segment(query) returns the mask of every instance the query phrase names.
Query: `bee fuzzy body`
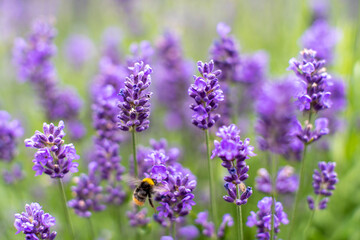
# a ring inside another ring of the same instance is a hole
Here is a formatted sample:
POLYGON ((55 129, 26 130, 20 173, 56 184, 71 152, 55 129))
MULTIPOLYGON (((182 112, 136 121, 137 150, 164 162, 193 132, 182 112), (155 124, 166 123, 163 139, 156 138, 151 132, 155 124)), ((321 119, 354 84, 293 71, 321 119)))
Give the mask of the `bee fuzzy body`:
POLYGON ((153 188, 155 185, 156 184, 153 179, 149 178, 144 178, 134 191, 133 196, 133 200, 135 204, 139 206, 143 206, 147 198, 149 198, 149 201, 153 208, 153 206, 151 201, 151 197, 154 191, 153 188))

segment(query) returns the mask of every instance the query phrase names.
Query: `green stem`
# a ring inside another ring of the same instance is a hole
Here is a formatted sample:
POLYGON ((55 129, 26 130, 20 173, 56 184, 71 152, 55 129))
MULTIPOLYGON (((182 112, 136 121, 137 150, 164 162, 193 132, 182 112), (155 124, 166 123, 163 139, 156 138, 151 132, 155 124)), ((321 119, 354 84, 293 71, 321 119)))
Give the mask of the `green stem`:
POLYGON ((315 213, 317 209, 318 201, 319 203, 320 193, 319 196, 318 194, 314 203, 315 208, 311 211, 311 214, 307 224, 304 232, 303 237, 305 239, 307 238, 308 232, 314 217, 315 213))
POLYGON ((176 240, 176 223, 174 220, 171 227, 172 227, 172 238, 175 240, 176 240))
MULTIPOLYGON (((237 230, 237 238, 238 240, 242 240, 244 239, 243 232, 243 228, 242 213, 242 209, 241 205, 235 205, 237 209, 237 225, 238 223, 237 230)), ((241 196, 239 184, 237 186, 237 196, 239 200, 241 196)))
POLYGON ((71 239, 75 239, 75 237, 72 225, 70 216, 68 207, 67 206, 67 202, 65 193, 63 183, 61 178, 59 178, 58 184, 60 192, 60 194, 62 198, 62 202, 65 213, 66 220, 68 228, 69 234, 70 232, 71 239))
POLYGON ((206 140, 207 154, 208 170, 209 174, 209 178, 210 196, 211 211, 212 219, 213 223, 214 221, 215 229, 217 226, 217 211, 215 201, 215 197, 214 180, 214 176, 211 161, 210 147, 209 136, 209 130, 207 129, 206 128, 205 133, 206 140))
MULTIPOLYGON (((300 198, 300 196, 302 189, 304 179, 305 161, 306 158, 305 158, 307 150, 308 144, 304 143, 304 150, 301 162, 299 179, 300 179, 299 183, 299 187, 297 192, 296 193, 294 207, 292 213, 291 219, 289 232, 288 236, 288 240, 291 240, 291 235, 293 231, 293 229, 295 225, 294 221, 300 198)), ((312 111, 310 110, 308 118, 308 122, 310 125, 312 116, 312 111)))
POLYGON ((277 176, 276 172, 277 168, 277 160, 273 158, 271 159, 272 165, 272 204, 271 209, 272 213, 271 226, 270 239, 275 239, 275 231, 274 227, 275 215, 276 197, 276 176, 277 176))
POLYGON ((300 194, 302 189, 304 178, 305 161, 305 157, 307 149, 307 144, 304 144, 304 149, 303 156, 301 161, 300 172, 299 178, 300 178, 298 191, 296 192, 295 201, 293 209, 292 214, 290 225, 290 229, 288 239, 289 240, 291 239, 291 235, 294 227, 295 225, 294 221, 298 206, 300 198, 300 194))
POLYGON ((137 160, 136 143, 136 136, 135 131, 136 131, 134 127, 133 126, 131 133, 132 131, 132 140, 133 156, 134 172, 135 177, 138 177, 138 167, 137 160))
POLYGON ((91 218, 90 217, 86 219, 88 219, 89 229, 90 227, 90 233, 91 235, 89 239, 96 239, 95 232, 92 222, 91 218))

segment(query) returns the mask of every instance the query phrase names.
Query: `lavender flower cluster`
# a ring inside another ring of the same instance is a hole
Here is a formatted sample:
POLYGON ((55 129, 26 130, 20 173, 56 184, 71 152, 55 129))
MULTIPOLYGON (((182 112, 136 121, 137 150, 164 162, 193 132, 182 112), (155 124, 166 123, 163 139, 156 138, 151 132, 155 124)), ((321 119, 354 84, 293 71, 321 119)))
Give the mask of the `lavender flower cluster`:
POLYGON ((147 129, 149 126, 150 121, 148 119, 150 115, 150 103, 149 101, 152 94, 146 91, 151 83, 151 78, 152 68, 148 65, 144 66, 144 62, 136 62, 133 67, 128 67, 132 72, 129 77, 126 78, 125 87, 120 89, 119 95, 121 96, 120 102, 118 106, 120 109, 120 113, 118 117, 120 120, 119 125, 119 129, 124 131, 128 131, 134 128, 137 132, 141 132, 147 129))
POLYGON ((214 142, 215 148, 212 153, 212 159, 216 156, 222 160, 222 166, 228 170, 229 175, 224 177, 224 181, 226 182, 224 186, 228 193, 229 194, 223 197, 225 201, 233 203, 237 205, 241 205, 246 204, 248 199, 252 194, 252 187, 245 187, 244 181, 248 178, 248 173, 249 167, 244 160, 256 155, 253 153, 254 147, 250 146, 250 139, 246 139, 243 141, 241 141, 240 136, 240 131, 233 123, 229 126, 224 126, 220 128, 216 135, 221 138, 222 138, 221 142, 215 140, 214 142))
POLYGON ((188 105, 186 90, 190 82, 192 68, 192 64, 184 58, 182 51, 181 44, 178 37, 172 32, 168 31, 157 41, 156 48, 156 54, 158 62, 156 70, 156 89, 158 89, 156 94, 160 103, 166 107, 167 112, 164 121, 166 127, 171 130, 177 130, 182 128, 187 121, 187 111, 184 111, 186 103, 188 105))
POLYGON ((105 205, 101 204, 102 198, 102 188, 99 184, 99 180, 95 177, 96 163, 92 162, 89 166, 89 175, 82 174, 78 177, 74 177, 74 181, 77 185, 72 187, 72 191, 75 198, 68 202, 68 206, 74 209, 76 214, 81 217, 89 218, 92 214, 91 211, 102 211, 105 209, 105 205))
POLYGON ((155 200, 159 202, 160 206, 156 208, 158 212, 154 217, 155 220, 165 227, 170 226, 171 222, 178 221, 178 219, 188 215, 195 203, 193 200, 194 196, 192 192, 196 187, 197 183, 195 177, 190 170, 186 169, 179 163, 175 163, 171 165, 167 165, 168 158, 163 151, 152 151, 145 160, 150 163, 152 167, 149 170, 146 176, 150 177, 163 185, 165 189, 162 193, 156 195, 155 200))
POLYGON ((13 61, 17 69, 20 81, 28 81, 33 85, 37 92, 41 103, 45 110, 46 116, 49 121, 64 119, 69 125, 70 131, 72 138, 77 139, 81 138, 85 133, 85 129, 81 122, 79 122, 78 117, 79 112, 82 106, 82 102, 76 91, 68 86, 64 89, 59 88, 55 67, 51 60, 56 52, 56 47, 53 41, 57 33, 56 29, 52 25, 50 21, 38 20, 33 25, 32 32, 27 40, 20 38, 16 39, 13 51, 13 61))
POLYGON ((17 139, 20 138, 23 134, 23 129, 19 121, 17 120, 11 120, 11 117, 9 113, 5 111, 0 111, 0 159, 5 161, 8 162, 12 161, 16 153, 17 139))
POLYGON ((293 135, 294 122, 296 121, 295 110, 292 100, 295 90, 295 86, 288 80, 264 85, 261 92, 257 98, 256 107, 256 111, 258 118, 255 127, 256 132, 260 135, 257 139, 261 150, 266 151, 268 150, 274 153, 281 154, 286 154, 293 143, 296 140, 293 135))
POLYGON ((35 157, 33 161, 34 163, 33 169, 36 173, 35 176, 40 175, 44 173, 48 175, 52 178, 62 178, 69 172, 74 173, 78 171, 78 163, 72 161, 79 159, 79 157, 76 153, 76 150, 73 144, 64 144, 63 136, 65 136, 65 132, 63 130, 65 126, 63 121, 60 121, 57 127, 52 123, 49 124, 45 123, 43 125, 43 132, 35 131, 35 134, 31 138, 25 139, 25 146, 28 147, 38 149, 34 156, 35 157))
POLYGON ((22 212, 21 214, 15 214, 15 220, 14 225, 17 230, 16 234, 21 232, 25 234, 26 239, 31 240, 54 240, 57 234, 54 230, 52 233, 49 229, 55 225, 55 218, 50 215, 50 214, 43 211, 41 206, 37 203, 31 203, 30 205, 26 204, 25 207, 26 212, 22 212))
POLYGON ((338 182, 337 174, 334 170, 336 165, 334 162, 325 163, 327 162, 319 162, 318 164, 319 170, 315 169, 314 171, 312 184, 314 191, 315 195, 318 195, 317 201, 320 197, 324 197, 318 202, 314 202, 314 199, 309 195, 307 199, 309 207, 312 210, 318 209, 322 210, 326 208, 329 200, 328 197, 330 197, 335 189, 335 186, 338 182), (317 206, 314 205, 317 204, 317 206))
POLYGON ((283 210, 283 205, 279 202, 275 202, 275 209, 273 217, 271 209, 273 204, 273 199, 270 197, 265 197, 258 202, 258 206, 259 210, 257 212, 251 211, 251 215, 248 217, 247 226, 252 227, 256 226, 257 230, 256 239, 270 240, 270 232, 272 228, 272 219, 274 219, 274 230, 275 234, 278 234, 280 230, 279 228, 281 224, 288 224, 289 222, 287 215, 283 210))
POLYGON ((297 99, 296 103, 300 111, 305 111, 317 112, 329 108, 331 105, 330 97, 331 93, 325 90, 329 84, 330 75, 326 72, 325 65, 325 60, 319 60, 316 58, 317 52, 311 49, 305 49, 300 52, 302 59, 297 61, 295 58, 290 59, 289 64, 288 70, 293 70, 299 79, 298 83, 299 91, 297 95, 297 99))
MULTIPOLYGON (((211 238, 215 237, 215 229, 214 223, 209 221, 208 218, 208 212, 201 212, 197 214, 197 218, 195 219, 195 223, 200 225, 202 229, 202 234, 207 237, 211 238)), ((226 231, 229 227, 233 227, 234 223, 233 219, 230 214, 224 214, 222 218, 222 222, 221 222, 217 232, 216 235, 217 239, 224 239, 226 231)))
POLYGON ((259 191, 266 193, 271 193, 274 191, 281 194, 293 193, 297 191, 299 183, 299 179, 293 167, 289 166, 284 166, 286 167, 283 167, 278 171, 277 176, 275 182, 275 189, 273 190, 271 177, 267 170, 264 168, 259 169, 257 173, 258 173, 258 175, 255 180, 256 184, 255 188, 259 191))
POLYGON ((220 114, 212 114, 213 111, 218 108, 220 102, 224 100, 224 96, 219 84, 218 79, 222 71, 214 69, 214 63, 212 60, 208 63, 198 62, 198 70, 201 76, 194 76, 195 83, 191 85, 188 91, 189 96, 194 99, 196 103, 190 105, 190 107, 194 112, 192 116, 192 123, 199 128, 205 130, 212 127, 220 118, 220 114))

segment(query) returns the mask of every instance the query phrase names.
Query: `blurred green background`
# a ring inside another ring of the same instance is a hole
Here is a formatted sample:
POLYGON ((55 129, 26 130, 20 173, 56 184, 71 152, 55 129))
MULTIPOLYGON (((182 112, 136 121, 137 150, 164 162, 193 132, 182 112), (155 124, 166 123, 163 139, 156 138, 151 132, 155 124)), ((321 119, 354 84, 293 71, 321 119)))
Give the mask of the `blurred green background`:
MULTIPOLYGON (((30 30, 30 22, 38 16, 55 15, 58 34, 55 41, 58 48, 58 53, 54 60, 61 83, 75 86, 85 102, 80 116, 87 128, 87 136, 82 140, 74 143, 80 157, 80 171, 86 171, 85 158, 91 154, 91 137, 94 133, 92 126, 89 86, 93 76, 99 71, 97 66, 100 55, 102 34, 108 26, 120 27, 122 33, 121 49, 127 55, 130 43, 148 40, 153 43, 165 29, 173 29, 180 35, 186 57, 195 61, 209 59, 208 50, 213 41, 217 37, 216 24, 221 21, 232 26, 232 34, 240 41, 242 54, 262 49, 268 51, 270 58, 269 75, 273 77, 285 74, 289 58, 297 56, 300 49, 299 38, 312 21, 308 1, 264 0, 247 1, 243 0, 195 0, 168 1, 162 0, 130 1, 131 11, 126 10, 124 3, 109 0, 39 1, 16 1, 19 8, 25 8, 26 14, 15 17, 7 15, 6 1, 0 1, 1 7, 0 22, 0 109, 8 111, 13 117, 20 120, 25 130, 24 139, 32 136, 35 130, 41 129, 45 116, 31 86, 17 82, 15 70, 11 62, 11 52, 14 38, 18 36, 26 37, 30 30), (66 38, 73 33, 79 33, 87 35, 93 40, 97 49, 97 55, 80 71, 74 70, 65 60, 62 49, 66 38)), ((360 239, 360 180, 359 176, 360 168, 360 122, 359 115, 360 105, 358 89, 360 89, 360 42, 359 38, 360 24, 360 6, 358 1, 334 1, 330 3, 329 23, 342 31, 342 37, 336 49, 335 61, 329 72, 342 76, 347 85, 348 106, 343 115, 346 121, 345 128, 334 135, 328 136, 331 146, 328 152, 320 151, 314 147, 308 151, 306 171, 307 193, 311 192, 311 174, 318 161, 333 161, 337 163, 336 169, 340 181, 325 211, 317 212, 307 239, 321 240, 326 239, 360 239)), ((26 172, 25 180, 10 186, 1 181, 0 190, 0 239, 24 239, 22 234, 15 236, 14 213, 24 211, 24 203, 39 202, 45 210, 58 219, 55 229, 58 233, 57 239, 67 239, 61 235, 66 229, 58 190, 47 176, 34 177, 32 169, 33 150, 26 148, 21 140, 18 149, 18 154, 14 160, 22 164, 26 172)), ((171 146, 180 146, 184 156, 183 165, 191 170, 198 177, 198 185, 195 195, 196 205, 189 217, 189 223, 193 222, 198 212, 206 210, 209 206, 201 201, 202 197, 207 188, 206 156, 198 150, 204 142, 195 126, 187 135, 180 132, 170 132, 162 127, 162 113, 152 112, 150 129, 138 136, 138 143, 147 146, 150 138, 166 138, 171 146), (195 135, 197 142, 191 141, 195 135)), ((134 232, 129 227, 125 214, 131 205, 126 203, 118 208, 110 208, 100 213, 94 213, 92 220, 97 234, 105 239, 113 239, 134 238, 134 232), (121 220, 117 220, 117 214, 121 215, 121 220)), ((257 147, 254 131, 251 127, 242 138, 249 137, 254 145, 257 156, 248 161, 250 178, 245 182, 250 186, 254 186, 254 179, 259 168, 266 166, 266 157, 257 147)), ((222 186, 224 173, 220 164, 220 160, 216 159, 216 181, 217 203, 220 217, 226 212, 236 217, 235 208, 221 199, 225 192, 222 186)), ((76 216, 72 211, 71 216, 79 239, 90 239, 87 220, 76 216)), ((302 234, 310 214, 303 198, 296 233, 293 239, 302 239, 302 234)), ((256 203, 266 195, 255 191, 243 209, 244 223, 251 211, 257 211, 256 203)), ((165 232, 158 224, 151 221, 151 233, 142 236, 147 239, 159 239, 165 232)), ((122 164, 127 167, 131 148, 128 142, 119 147, 123 159, 122 164)), ((256 229, 244 226, 245 239, 255 239, 256 229)), ((290 219, 291 207, 285 203, 291 201, 291 195, 278 199, 283 202, 290 219)), ((282 226, 278 237, 285 240, 289 226, 282 226)), ((235 239, 235 226, 230 231, 227 239, 235 239)), ((71 198, 70 181, 66 186, 68 198, 71 198)), ((9 168, 9 164, 0 161, 1 168, 9 168)), ((284 159, 280 159, 281 165, 288 164, 284 159)), ((299 169, 298 163, 289 163, 299 169)), ((248 117, 254 120, 254 115, 248 117)))

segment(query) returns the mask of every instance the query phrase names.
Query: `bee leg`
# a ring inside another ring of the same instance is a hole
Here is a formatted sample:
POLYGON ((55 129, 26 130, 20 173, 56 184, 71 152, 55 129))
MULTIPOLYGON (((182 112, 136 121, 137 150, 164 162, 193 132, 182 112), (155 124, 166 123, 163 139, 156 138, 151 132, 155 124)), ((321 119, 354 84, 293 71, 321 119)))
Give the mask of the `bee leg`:
POLYGON ((152 197, 151 199, 151 194, 149 194, 148 197, 149 203, 154 210, 156 214, 157 213, 156 209, 153 204, 152 197))

